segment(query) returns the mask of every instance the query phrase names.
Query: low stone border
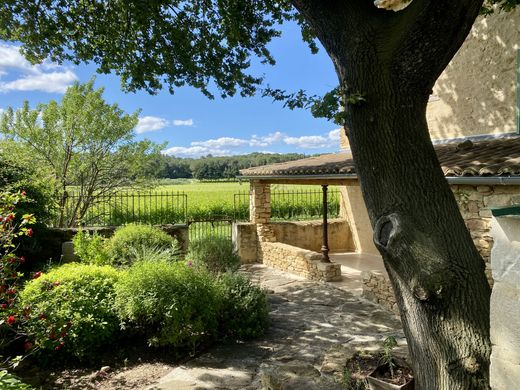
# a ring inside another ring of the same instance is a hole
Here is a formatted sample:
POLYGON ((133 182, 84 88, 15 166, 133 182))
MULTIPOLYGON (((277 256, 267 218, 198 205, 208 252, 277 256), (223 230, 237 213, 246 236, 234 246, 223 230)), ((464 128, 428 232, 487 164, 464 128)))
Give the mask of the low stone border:
POLYGON ((259 260, 264 264, 270 267, 302 276, 310 280, 319 281, 337 281, 341 280, 341 265, 334 263, 325 263, 321 262, 322 255, 320 253, 277 242, 261 242, 259 245, 259 260))
POLYGON ((363 289, 362 295, 364 298, 380 305, 386 309, 391 311, 398 316, 399 312, 394 294, 390 281, 386 273, 381 271, 365 271, 361 273, 362 277, 363 289))

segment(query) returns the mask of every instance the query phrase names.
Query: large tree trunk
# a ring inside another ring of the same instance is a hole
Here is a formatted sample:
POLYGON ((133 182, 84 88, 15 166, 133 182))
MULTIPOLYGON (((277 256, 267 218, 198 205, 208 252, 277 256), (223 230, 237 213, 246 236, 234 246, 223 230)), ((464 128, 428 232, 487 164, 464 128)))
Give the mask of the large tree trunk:
POLYGON ((410 352, 417 389, 448 390, 489 389, 489 303, 490 289, 484 273, 484 263, 473 243, 458 209, 455 199, 443 175, 429 136, 426 120, 426 104, 434 82, 462 43, 480 8, 481 1, 468 1, 415 0, 407 9, 396 14, 377 10, 367 0, 307 1, 293 0, 294 4, 312 26, 333 60, 345 95, 346 107, 346 127, 365 201, 374 230, 374 240, 382 255, 395 292, 410 352))

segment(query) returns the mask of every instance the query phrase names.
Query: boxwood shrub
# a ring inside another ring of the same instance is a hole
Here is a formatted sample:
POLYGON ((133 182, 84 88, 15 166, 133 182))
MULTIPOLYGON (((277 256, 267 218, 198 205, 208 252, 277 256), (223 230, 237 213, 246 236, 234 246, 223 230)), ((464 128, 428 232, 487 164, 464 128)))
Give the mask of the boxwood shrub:
POLYGON ((249 279, 237 273, 226 273, 219 276, 218 283, 220 290, 221 305, 218 319, 219 323, 219 336, 224 339, 239 340, 246 340, 262 336, 269 325, 269 310, 267 299, 266 292, 260 288, 252 284, 249 279))
POLYGON ((160 229, 152 226, 146 225, 130 224, 117 229, 112 237, 106 242, 106 249, 111 262, 114 266, 130 266, 142 253, 144 248, 147 250, 153 249, 155 251, 170 251, 173 258, 178 251, 178 246, 175 239, 160 229))
POLYGON ((233 271, 237 270, 240 264, 240 259, 234 248, 233 243, 227 237, 212 236, 208 236, 190 242, 188 258, 193 261, 195 265, 204 267, 214 273, 220 273, 228 271, 233 271))
POLYGON ((133 264, 121 277, 116 286, 116 300, 115 307, 122 321, 131 327, 139 327, 148 338, 150 344, 156 346, 166 346, 195 348, 201 343, 214 337, 217 327, 217 315, 219 311, 219 293, 213 277, 205 270, 191 267, 184 262, 152 261, 141 261, 133 264))
POLYGON ((81 360, 92 360, 100 347, 105 347, 116 340, 119 334, 119 321, 113 307, 115 299, 115 284, 119 278, 120 272, 110 266, 100 266, 71 263, 52 270, 27 283, 20 295, 20 305, 27 314, 26 331, 33 339, 34 346, 42 355, 71 355, 81 360))

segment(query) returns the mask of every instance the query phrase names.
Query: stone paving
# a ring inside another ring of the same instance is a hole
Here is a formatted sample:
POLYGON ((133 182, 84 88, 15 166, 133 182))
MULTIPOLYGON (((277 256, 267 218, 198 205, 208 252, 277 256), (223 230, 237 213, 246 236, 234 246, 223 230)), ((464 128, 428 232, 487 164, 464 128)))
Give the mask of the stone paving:
POLYGON ((396 336, 400 346, 398 354, 406 354, 406 345, 399 320, 393 315, 379 307, 329 283, 308 281, 299 277, 269 268, 260 264, 242 266, 242 272, 269 292, 271 327, 262 339, 244 343, 215 346, 208 352, 176 368, 149 389, 177 390, 220 389, 232 390, 239 389, 249 390, 258 389, 274 390, 341 389, 340 380, 346 360, 358 349, 373 350, 379 348, 383 340, 390 335, 396 336))

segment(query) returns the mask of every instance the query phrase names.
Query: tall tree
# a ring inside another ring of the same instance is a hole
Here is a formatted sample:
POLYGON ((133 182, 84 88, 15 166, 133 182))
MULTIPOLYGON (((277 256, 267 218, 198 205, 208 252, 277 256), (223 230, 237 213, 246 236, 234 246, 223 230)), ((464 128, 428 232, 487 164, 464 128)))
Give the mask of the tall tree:
MULTIPOLYGON (((474 246, 458 210, 457 205, 440 168, 429 137, 425 114, 428 97, 436 80, 463 42, 483 4, 483 0, 375 0, 380 9, 369 0, 274 0, 117 1, 50 0, 35 2, 8 0, 0 10, 0 38, 23 41, 26 55, 35 62, 49 56, 54 60, 91 61, 97 63, 101 72, 114 71, 121 76, 128 91, 143 88, 153 93, 165 84, 171 90, 186 84, 199 88, 208 96, 214 96, 209 86, 212 81, 222 96, 253 95, 263 80, 248 73, 249 57, 256 56, 268 63, 275 63, 266 46, 271 39, 279 35, 278 24, 287 20, 297 20, 302 27, 302 37, 316 51, 313 37, 317 37, 331 58, 340 81, 336 91, 343 99, 344 113, 339 116, 345 123, 369 215, 374 227, 374 239, 382 255, 396 293, 419 389, 488 389, 490 343, 489 338, 489 288, 484 273, 484 263, 474 246)), ((507 9, 516 5, 519 0, 489 0, 507 9)), ((326 100, 335 104, 333 93, 326 100)))
POLYGON ((133 130, 137 123, 137 112, 131 115, 126 114, 116 105, 109 105, 102 98, 103 89, 94 90, 93 81, 83 84, 76 84, 68 88, 61 102, 52 101, 40 105, 35 109, 31 109, 26 101, 20 110, 7 109, 0 119, 0 132, 5 137, 0 143, 0 150, 4 156, 31 167, 37 167, 38 172, 45 177, 51 187, 58 202, 59 215, 58 226, 73 226, 83 219, 88 209, 98 201, 108 199, 123 185, 128 184, 159 151, 157 146, 148 141, 137 142, 133 141, 133 130), (76 196, 70 198, 70 192, 74 192, 76 196))

